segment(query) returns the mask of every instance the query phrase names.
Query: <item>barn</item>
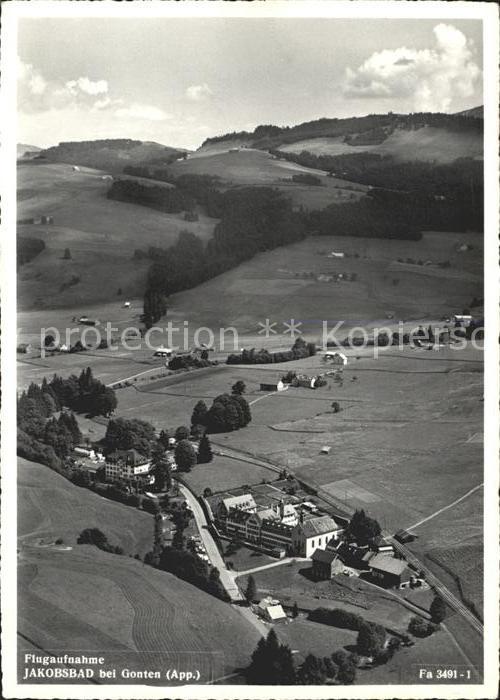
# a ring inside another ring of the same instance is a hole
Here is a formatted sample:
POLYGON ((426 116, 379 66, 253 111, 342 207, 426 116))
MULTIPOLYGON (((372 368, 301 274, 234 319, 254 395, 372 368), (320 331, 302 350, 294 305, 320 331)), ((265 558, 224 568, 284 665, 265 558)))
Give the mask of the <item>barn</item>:
POLYGON ((273 392, 285 391, 288 387, 288 385, 284 384, 281 378, 278 382, 268 383, 260 383, 260 391, 273 392))

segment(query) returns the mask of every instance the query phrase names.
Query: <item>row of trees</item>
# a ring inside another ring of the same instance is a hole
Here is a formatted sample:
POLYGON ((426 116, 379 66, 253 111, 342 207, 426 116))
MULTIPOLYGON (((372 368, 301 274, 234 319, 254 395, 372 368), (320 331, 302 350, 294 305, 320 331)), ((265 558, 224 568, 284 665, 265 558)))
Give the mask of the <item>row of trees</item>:
POLYGON ((195 553, 184 549, 182 542, 182 532, 174 538, 173 547, 164 547, 154 552, 148 553, 144 559, 145 563, 161 570, 169 572, 203 590, 211 595, 228 602, 230 599, 221 581, 218 569, 199 558, 195 553))
POLYGON ((228 356, 227 360, 227 364, 267 364, 291 361, 308 357, 316 354, 316 343, 306 342, 302 337, 297 337, 290 351, 270 352, 266 349, 255 350, 253 347, 251 350, 243 349, 240 354, 233 353, 228 356))

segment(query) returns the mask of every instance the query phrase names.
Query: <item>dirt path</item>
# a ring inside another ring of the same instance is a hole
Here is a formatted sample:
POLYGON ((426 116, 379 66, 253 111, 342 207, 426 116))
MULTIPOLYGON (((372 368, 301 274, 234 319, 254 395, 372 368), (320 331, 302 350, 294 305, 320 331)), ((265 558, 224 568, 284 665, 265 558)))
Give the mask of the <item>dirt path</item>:
POLYGON ((465 494, 448 505, 436 511, 432 514, 416 523, 408 528, 408 530, 412 531, 421 525, 427 522, 461 502, 478 490, 484 486, 483 482, 477 485, 465 494))

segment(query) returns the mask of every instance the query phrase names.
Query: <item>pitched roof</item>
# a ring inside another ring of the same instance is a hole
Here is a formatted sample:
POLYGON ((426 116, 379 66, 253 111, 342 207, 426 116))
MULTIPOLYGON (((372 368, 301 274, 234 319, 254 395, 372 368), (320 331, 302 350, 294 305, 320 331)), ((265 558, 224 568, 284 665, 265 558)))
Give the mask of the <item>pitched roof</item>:
POLYGON ((329 550, 316 549, 312 556, 312 560, 315 561, 328 564, 332 564, 330 563, 337 558, 336 552, 329 550))
POLYGON ((274 509, 270 508, 262 508, 257 511, 258 516, 262 519, 278 520, 279 519, 279 515, 274 509))
POLYGON ((274 605, 266 608, 266 612, 270 619, 274 620, 286 618, 286 614, 283 609, 281 605, 274 605))
POLYGON ((244 494, 242 495, 229 497, 222 500, 222 502, 227 510, 229 511, 230 508, 238 508, 242 509, 249 508, 256 508, 256 504, 251 494, 244 494))
POLYGON ((240 508, 232 508, 229 510, 228 517, 230 522, 244 522, 249 519, 253 514, 240 508))
POLYGON ((334 532, 340 529, 340 527, 332 517, 326 515, 307 520, 299 526, 306 537, 325 534, 330 532, 334 532))
POLYGON ((382 554, 377 554, 369 561, 369 567, 378 571, 395 575, 400 575, 407 567, 407 562, 404 560, 398 559, 382 554))

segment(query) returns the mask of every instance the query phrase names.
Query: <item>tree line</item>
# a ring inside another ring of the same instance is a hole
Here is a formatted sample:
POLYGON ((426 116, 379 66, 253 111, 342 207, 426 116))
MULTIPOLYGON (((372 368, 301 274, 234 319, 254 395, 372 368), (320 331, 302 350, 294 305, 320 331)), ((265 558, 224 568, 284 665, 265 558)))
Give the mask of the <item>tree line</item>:
POLYGON ((406 114, 390 113, 384 114, 371 114, 363 117, 337 118, 323 118, 291 126, 260 125, 252 132, 245 131, 235 132, 206 139, 202 145, 234 140, 246 140, 255 148, 278 148, 280 144, 292 143, 310 138, 329 137, 342 137, 346 140, 364 132, 376 132, 383 129, 387 135, 396 129, 415 130, 427 126, 458 132, 474 132, 482 134, 483 130, 483 119, 457 114, 434 113, 424 112, 406 114))
MULTIPOLYGON (((333 156, 313 154, 304 150, 299 154, 272 150, 275 155, 307 167, 325 170, 338 177, 375 188, 369 192, 372 201, 364 199, 359 202, 331 205, 330 211, 332 223, 338 222, 339 227, 352 220, 355 226, 361 228, 362 215, 356 219, 356 208, 360 205, 365 208, 376 226, 383 221, 388 231, 394 230, 393 234, 370 233, 375 237, 408 237, 397 233, 398 228, 403 233, 402 223, 408 221, 407 229, 434 228, 438 230, 483 230, 483 162, 469 158, 459 158, 450 163, 440 164, 421 161, 398 162, 391 156, 372 153, 356 153, 333 156), (395 224, 391 230, 389 217, 396 217, 395 224)), ((349 232, 342 235, 361 235, 349 232)), ((313 216, 322 213, 313 211, 313 216)))
POLYGON ((289 351, 271 352, 263 348, 259 350, 251 349, 244 349, 239 353, 231 353, 226 360, 227 364, 268 364, 285 362, 305 358, 316 354, 316 347, 315 343, 307 342, 302 338, 298 337, 289 351))
POLYGON ((176 243, 167 249, 149 248, 148 255, 153 262, 148 274, 144 305, 144 322, 147 327, 159 320, 166 305, 166 297, 177 292, 191 288, 234 267, 258 253, 303 239, 307 232, 301 213, 293 211, 291 201, 276 189, 265 187, 242 187, 217 194, 217 204, 220 221, 215 227, 213 236, 206 245, 194 234, 182 231, 176 243))

